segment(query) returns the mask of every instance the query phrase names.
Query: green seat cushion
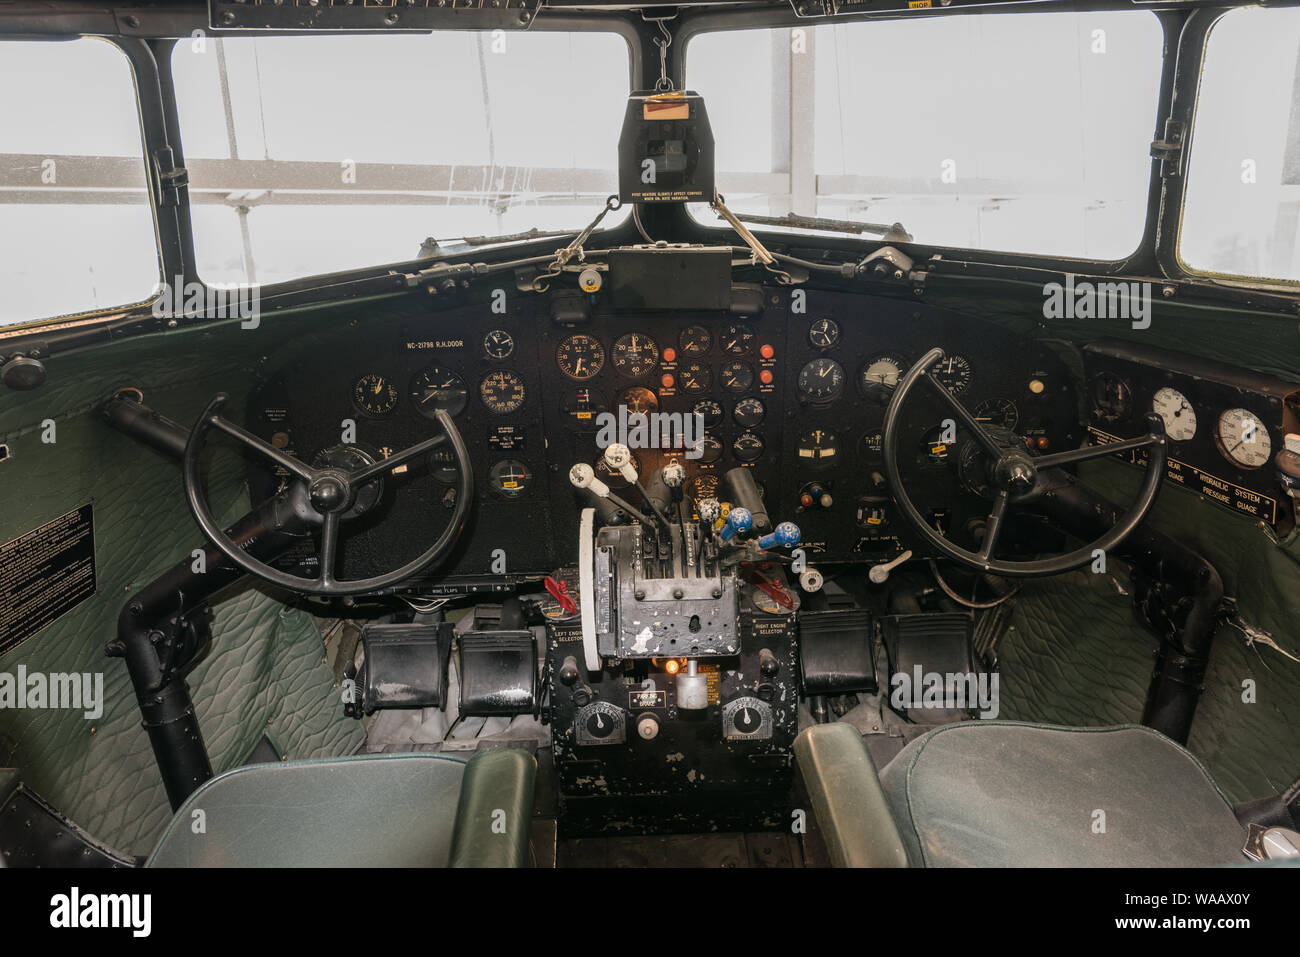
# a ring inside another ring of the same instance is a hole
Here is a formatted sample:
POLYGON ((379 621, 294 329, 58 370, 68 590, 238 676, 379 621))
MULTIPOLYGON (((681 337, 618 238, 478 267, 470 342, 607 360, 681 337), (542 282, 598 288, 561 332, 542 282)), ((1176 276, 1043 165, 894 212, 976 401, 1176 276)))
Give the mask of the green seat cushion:
POLYGON ((972 721, 940 727, 911 742, 884 768, 880 779, 914 866, 1206 866, 1238 863, 1243 859, 1244 832, 1227 801, 1198 760, 1175 742, 1147 727, 1064 728, 1010 722, 972 721))
POLYGON ((434 754, 398 754, 249 765, 212 778, 191 795, 173 817, 146 864, 151 867, 289 867, 446 866, 451 858, 454 827, 466 763, 463 759, 434 754))

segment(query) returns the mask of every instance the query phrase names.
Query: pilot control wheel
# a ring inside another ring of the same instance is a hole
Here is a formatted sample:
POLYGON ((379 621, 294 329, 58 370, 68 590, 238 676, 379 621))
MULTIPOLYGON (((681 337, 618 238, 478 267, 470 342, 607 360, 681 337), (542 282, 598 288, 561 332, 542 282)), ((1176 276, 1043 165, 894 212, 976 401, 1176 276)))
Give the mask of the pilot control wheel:
POLYGON ((1044 455, 1032 455, 1019 438, 1008 430, 986 429, 964 405, 928 371, 946 356, 940 347, 926 353, 899 382, 885 411, 882 449, 885 471, 897 505, 911 526, 936 552, 969 569, 1012 578, 1045 577, 1076 569, 1093 561, 1098 551, 1106 552, 1118 545, 1142 522, 1153 505, 1164 477, 1168 442, 1161 417, 1153 412, 1146 417, 1148 433, 1131 439, 1044 455), (1108 531, 1081 548, 1046 558, 1014 560, 996 558, 996 552, 1009 508, 1031 505, 1052 486, 1051 473, 1057 467, 1139 448, 1150 448, 1145 478, 1135 500, 1108 531), (959 546, 930 524, 909 496, 899 466, 900 412, 918 384, 922 384, 941 399, 970 438, 969 453, 957 456, 967 468, 966 485, 992 502, 977 552, 959 546))
POLYGON ((447 557, 465 526, 473 499, 473 472, 467 448, 450 415, 440 409, 435 415, 442 433, 377 461, 356 447, 346 445, 323 454, 311 466, 225 419, 220 413, 229 397, 221 392, 211 400, 194 425, 184 451, 182 466, 186 497, 193 516, 212 544, 237 566, 257 578, 302 594, 337 597, 377 592, 399 584, 447 557), (367 578, 346 580, 336 577, 340 525, 367 512, 382 497, 382 479, 409 461, 449 443, 459 472, 457 498, 447 527, 427 550, 400 568, 367 578), (250 541, 233 539, 216 520, 203 493, 201 454, 213 429, 234 438, 256 454, 285 469, 293 480, 267 504, 281 527, 306 535, 319 530, 319 574, 313 579, 287 573, 253 557, 247 550, 250 541))

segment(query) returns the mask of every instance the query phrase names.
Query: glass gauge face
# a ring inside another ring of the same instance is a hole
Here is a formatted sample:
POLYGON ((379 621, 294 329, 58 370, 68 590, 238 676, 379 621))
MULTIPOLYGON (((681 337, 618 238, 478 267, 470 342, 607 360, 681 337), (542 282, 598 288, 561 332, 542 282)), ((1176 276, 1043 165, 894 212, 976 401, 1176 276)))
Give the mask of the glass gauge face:
POLYGON ((721 457, 723 453, 723 447, 717 439, 709 435, 705 435, 701 441, 701 454, 697 461, 700 464, 710 464, 718 461, 721 457))
POLYGON ((432 473, 438 481, 448 484, 455 484, 459 476, 459 472, 454 452, 445 445, 433 450, 429 455, 428 461, 432 473))
POLYGON ((720 383, 725 390, 731 393, 742 393, 749 390, 752 386, 754 381, 754 374, 752 368, 745 362, 730 362, 723 366, 720 372, 720 383))
POLYGON ((442 410, 454 416, 459 414, 466 408, 468 393, 465 383, 457 373, 437 366, 431 366, 416 375, 411 386, 411 399, 417 411, 429 418, 434 418, 437 411, 442 410))
POLYGON ((737 424, 744 428, 752 428, 760 424, 764 419, 766 412, 765 406, 759 398, 749 397, 739 401, 733 409, 733 418, 737 424))
POLYGON ((683 391, 689 393, 700 393, 708 390, 711 383, 711 373, 709 368, 706 364, 695 362, 689 362, 681 366, 678 374, 679 382, 683 391))
POLYGON ((831 318, 818 318, 811 323, 808 335, 810 344, 816 349, 829 349, 840 341, 841 331, 839 325, 831 318))
POLYGON ((705 429, 712 429, 722 422, 724 414, 723 406, 713 399, 704 399, 695 403, 692 409, 693 413, 701 415, 705 429))
POLYGON ((1012 431, 1016 429, 1019 419, 1018 409, 1014 402, 1005 398, 997 397, 985 400, 977 405, 974 410, 974 416, 976 421, 993 425, 1012 431))
POLYGON ((900 357, 893 354, 882 354, 870 358, 862 368, 859 374, 859 384, 863 392, 868 395, 894 389, 906 368, 906 362, 900 357))
POLYGON ((1271 453, 1271 439, 1265 426, 1254 414, 1243 408, 1235 408, 1224 411, 1219 417, 1216 433, 1216 439, 1222 453, 1231 461, 1245 468, 1260 468, 1269 461, 1271 453))
POLYGON ((1125 380, 1110 373, 1101 373, 1093 381, 1091 391, 1094 417, 1102 421, 1112 423, 1128 418, 1132 408, 1132 389, 1125 380))
POLYGON ((653 371, 658 361, 659 351, 655 340, 642 333, 629 333, 617 338, 611 350, 613 366, 620 374, 630 378, 639 378, 653 371))
POLYGON ((515 342, 510 333, 502 329, 493 329, 486 334, 483 341, 483 351, 487 357, 497 360, 504 360, 513 354, 515 349, 515 342))
POLYGON ((746 324, 737 323, 726 326, 719 338, 720 344, 724 353, 735 356, 749 355, 752 350, 755 338, 753 331, 746 324))
POLYGON ((712 334, 707 327, 696 324, 688 327, 680 333, 678 343, 680 352, 683 356, 692 357, 701 356, 709 352, 712 345, 712 334))
POLYGON ((873 461, 881 458, 883 447, 883 431, 878 429, 866 433, 860 441, 860 451, 864 458, 873 461))
POLYGON ((798 463, 801 467, 817 470, 828 468, 835 465, 839 461, 840 451, 838 436, 833 431, 822 429, 812 429, 801 433, 797 440, 796 453, 798 463))
POLYGON ((558 345, 556 354, 557 364, 563 374, 572 379, 581 381, 592 378, 603 369, 605 361, 605 349, 595 337, 585 334, 575 334, 567 337, 558 345))
POLYGON ((644 387, 632 387, 624 391, 619 397, 618 404, 626 407, 629 414, 647 414, 655 412, 658 408, 658 400, 654 392, 644 387))
POLYGON ((965 392, 971 382, 973 371, 970 361, 962 355, 950 355, 940 360, 930 367, 929 373, 953 395, 959 395, 965 392))
POLYGON ((1184 394, 1172 387, 1163 387, 1155 393, 1152 402, 1152 410, 1161 416, 1167 436, 1174 441, 1187 441, 1195 435, 1197 428, 1197 419, 1193 408, 1184 394))
POLYGON ((736 459, 742 462, 751 462, 757 460, 763 453, 765 449, 765 443, 762 437, 757 433, 747 431, 738 436, 733 443, 732 451, 736 459))
POLYGON ((507 459, 495 463, 489 470, 489 485, 495 493, 506 499, 520 498, 528 488, 532 479, 531 473, 525 464, 517 460, 507 459))
POLYGON ((375 373, 364 375, 354 383, 352 394, 354 404, 363 413, 372 417, 379 417, 387 415, 395 409, 398 401, 398 391, 388 378, 375 373))
POLYGON ((845 379, 844 369, 837 361, 827 358, 818 358, 807 363, 801 370, 797 378, 797 389, 802 396, 813 401, 828 401, 837 397, 842 391, 845 379))
POLYGON ((489 373, 480 383, 480 397, 486 407, 495 414, 511 414, 523 406, 526 395, 525 385, 521 377, 513 371, 501 370, 489 373))

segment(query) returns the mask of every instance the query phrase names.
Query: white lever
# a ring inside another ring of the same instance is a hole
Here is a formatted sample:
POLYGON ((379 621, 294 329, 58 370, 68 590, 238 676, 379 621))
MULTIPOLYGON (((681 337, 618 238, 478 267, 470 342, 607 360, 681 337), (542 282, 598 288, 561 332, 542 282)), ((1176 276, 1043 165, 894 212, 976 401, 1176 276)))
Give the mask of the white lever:
POLYGON ((619 472, 625 481, 634 485, 638 482, 639 477, 635 466, 630 448, 626 444, 614 443, 606 448, 604 454, 605 461, 609 468, 619 472))
POLYGON ((887 580, 892 570, 912 557, 912 550, 907 550, 890 562, 874 565, 869 571, 869 580, 875 584, 882 584, 887 580))

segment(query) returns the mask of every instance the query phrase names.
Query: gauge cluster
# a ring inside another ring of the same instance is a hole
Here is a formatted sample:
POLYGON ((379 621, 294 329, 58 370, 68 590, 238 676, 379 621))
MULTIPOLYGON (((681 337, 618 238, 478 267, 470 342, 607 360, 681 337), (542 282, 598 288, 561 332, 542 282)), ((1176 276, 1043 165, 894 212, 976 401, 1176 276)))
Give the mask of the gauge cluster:
MULTIPOLYGON (((1135 433, 1146 413, 1159 414, 1170 442, 1167 479, 1194 491, 1206 499, 1249 517, 1276 525, 1289 505, 1273 470, 1273 459, 1282 446, 1286 398, 1300 390, 1300 386, 1227 365, 1163 349, 1104 339, 1084 349, 1089 406, 1089 430, 1093 443, 1104 444, 1135 433)), ((1145 457, 1138 453, 1120 453, 1128 461, 1145 465, 1145 457)))
MULTIPOLYGON (((573 463, 590 463, 615 493, 628 487, 623 475, 606 468, 601 452, 611 440, 630 444, 642 475, 674 459, 686 466, 688 491, 694 499, 719 495, 723 473, 738 466, 751 469, 772 513, 799 523, 812 561, 887 560, 912 544, 893 507, 883 476, 881 421, 890 393, 914 361, 937 344, 946 355, 930 372, 983 422, 1017 433, 1035 450, 1061 449, 1080 439, 1077 404, 1066 370, 1053 353, 975 320, 908 302, 810 291, 795 300, 787 289, 771 288, 747 315, 699 311, 615 312, 597 300, 582 322, 555 322, 547 297, 519 297, 502 315, 481 304, 446 311, 373 316, 268 358, 266 379, 248 404, 250 429, 308 459, 339 444, 353 443, 375 459, 435 434, 437 411, 452 414, 469 447, 476 478, 478 505, 449 575, 542 574, 572 559, 580 502, 566 478, 573 463), (665 427, 630 433, 650 419, 665 427)), ((389 508, 407 510, 409 521, 355 528, 341 546, 342 562, 349 577, 406 560, 439 534, 454 503, 456 472, 446 448, 390 479, 389 508)), ((921 497, 930 496, 937 525, 966 521, 959 490, 953 488, 940 407, 919 400, 906 423, 905 464, 921 497)), ((288 478, 253 468, 254 494, 268 494, 288 478)), ((983 503, 971 502, 970 513, 984 515, 983 503)))

